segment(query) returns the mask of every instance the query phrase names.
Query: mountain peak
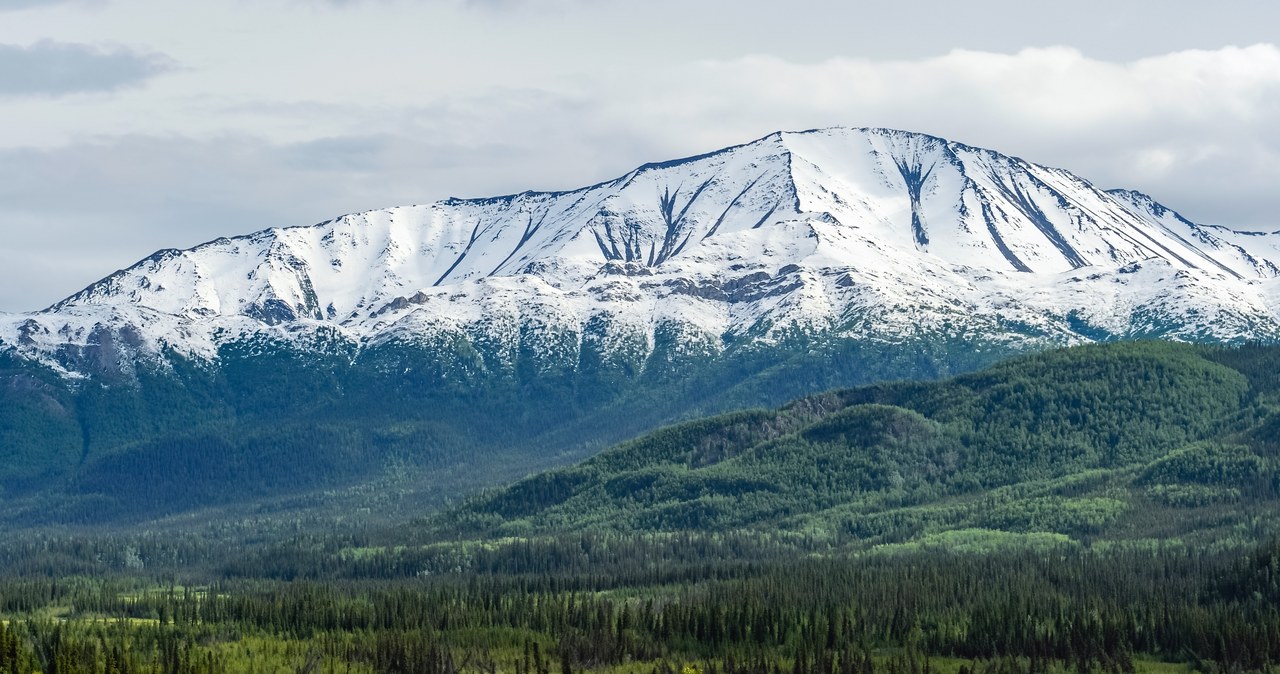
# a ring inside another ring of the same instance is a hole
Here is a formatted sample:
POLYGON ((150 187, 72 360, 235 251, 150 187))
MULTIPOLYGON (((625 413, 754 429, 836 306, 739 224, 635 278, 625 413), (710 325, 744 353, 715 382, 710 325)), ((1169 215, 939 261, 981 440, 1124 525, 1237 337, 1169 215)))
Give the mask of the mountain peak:
POLYGON ((484 199, 459 199, 351 214, 313 226, 270 229, 245 236, 217 239, 185 251, 163 250, 39 313, 0 321, 0 341, 12 349, 54 361, 67 343, 86 345, 95 333, 131 327, 140 351, 175 351, 213 359, 222 340, 266 332, 283 339, 327 326, 357 344, 442 331, 473 337, 500 324, 507 341, 529 322, 580 334, 601 315, 652 342, 660 324, 685 324, 713 351, 733 335, 769 340, 794 329, 891 339, 945 322, 949 330, 995 331, 1007 338, 1071 342, 1096 336, 1169 335, 1185 338, 1239 339, 1280 335, 1271 281, 1280 275, 1280 237, 1197 225, 1144 195, 1126 190, 1103 192, 1072 173, 924 134, 890 129, 836 127, 770 134, 752 142, 677 160, 645 164, 618 178, 572 191, 528 192, 484 199))

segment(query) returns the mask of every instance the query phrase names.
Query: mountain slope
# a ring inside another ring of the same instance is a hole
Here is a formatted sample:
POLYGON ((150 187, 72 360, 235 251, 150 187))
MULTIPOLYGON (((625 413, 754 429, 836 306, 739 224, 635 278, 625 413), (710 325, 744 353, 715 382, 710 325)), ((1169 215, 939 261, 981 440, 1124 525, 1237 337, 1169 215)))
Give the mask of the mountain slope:
POLYGON ((216 359, 219 345, 246 335, 263 334, 302 343, 323 329, 356 346, 441 334, 500 344, 506 366, 524 344, 540 367, 573 363, 593 330, 606 342, 639 338, 638 349, 649 350, 662 326, 678 326, 685 348, 716 353, 734 336, 768 340, 793 329, 895 339, 922 330, 1007 334, 1007 339, 1067 342, 1099 336, 1170 336, 1192 339, 1274 338, 1278 332, 1273 281, 1280 272, 1280 237, 1195 225, 1137 192, 1103 192, 1065 171, 924 135, 874 129, 832 129, 778 134, 738 147, 679 161, 644 166, 615 180, 572 192, 535 193, 372 211, 312 226, 278 229, 157 254, 39 313, 0 321, 0 340, 20 353, 75 372, 121 365, 75 359, 105 342, 139 357, 158 357, 166 347, 191 358, 216 359))
POLYGON ((352 489, 386 508, 387 481, 430 502, 571 460, 669 421, 743 407, 777 404, 812 392, 885 380, 931 378, 974 370, 1012 354, 1066 344, 1143 337, 1212 342, 1271 341, 1280 336, 1280 234, 1248 233, 1192 223, 1140 193, 1098 190, 1068 172, 921 134, 877 129, 829 129, 773 135, 702 156, 643 166, 617 179, 569 192, 534 193, 370 211, 311 226, 274 229, 153 255, 38 313, 0 316, 0 486, 7 498, 0 518, 11 524, 149 517, 195 508, 271 500, 352 489))
POLYGON ((742 529, 802 534, 827 543, 861 545, 935 539, 950 531, 978 529, 1014 533, 1052 533, 1078 538, 1173 538, 1229 529, 1280 507, 1280 454, 1273 435, 1280 413, 1274 367, 1280 358, 1280 347, 1224 349, 1149 342, 1071 348, 1009 361, 980 372, 937 383, 879 385, 806 397, 778 409, 734 413, 671 426, 605 451, 577 466, 536 474, 435 519, 435 534, 452 541, 460 531, 485 537, 542 535, 595 530, 628 533, 673 531, 722 532, 742 529))

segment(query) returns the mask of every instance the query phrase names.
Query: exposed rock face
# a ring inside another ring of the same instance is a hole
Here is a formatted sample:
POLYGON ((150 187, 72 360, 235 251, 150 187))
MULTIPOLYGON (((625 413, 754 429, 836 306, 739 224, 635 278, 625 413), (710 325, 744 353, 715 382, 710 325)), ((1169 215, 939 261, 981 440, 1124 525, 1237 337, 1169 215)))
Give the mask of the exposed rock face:
POLYGON ((670 325, 698 352, 739 339, 762 343, 797 332, 892 341, 936 330, 997 340, 1042 344, 1133 337, 1234 341, 1280 337, 1280 233, 1240 232, 1192 223, 1139 192, 1101 190, 1065 171, 920 134, 878 129, 832 129, 776 135, 702 156, 643 166, 620 178, 571 192, 535 193, 371 211, 311 226, 276 229, 156 254, 37 314, 0 316, 0 347, 73 373, 126 372, 143 360, 161 361, 170 352, 214 362, 221 344, 258 335, 305 344, 338 338, 357 351, 391 340, 428 343, 448 334, 475 343, 507 345, 494 351, 570 365, 581 358, 586 334, 603 349, 639 334, 650 349, 670 325))

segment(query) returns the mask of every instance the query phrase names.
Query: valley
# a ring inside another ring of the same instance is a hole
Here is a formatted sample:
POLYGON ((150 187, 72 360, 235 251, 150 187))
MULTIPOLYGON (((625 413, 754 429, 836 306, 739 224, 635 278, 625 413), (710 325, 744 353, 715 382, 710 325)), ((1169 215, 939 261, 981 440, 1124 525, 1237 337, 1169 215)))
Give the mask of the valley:
POLYGON ((1279 235, 1195 224, 1139 192, 1099 190, 1071 173, 927 135, 879 129, 830 129, 773 135, 706 155, 642 166, 618 179, 579 189, 386 209, 160 252, 40 312, 0 317, 0 672, 429 672, 433 674, 974 674, 1270 672, 1280 660, 1280 377, 1279 235))

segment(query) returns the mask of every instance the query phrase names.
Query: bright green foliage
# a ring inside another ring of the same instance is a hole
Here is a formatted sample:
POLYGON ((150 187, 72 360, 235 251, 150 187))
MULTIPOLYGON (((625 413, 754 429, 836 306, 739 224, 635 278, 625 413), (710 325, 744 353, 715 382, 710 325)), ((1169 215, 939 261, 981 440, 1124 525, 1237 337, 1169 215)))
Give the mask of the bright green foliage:
POLYGON ((952 532, 858 557, 772 556, 766 544, 707 545, 706 539, 658 540, 585 536, 508 543, 456 554, 465 571, 314 582, 219 578, 195 587, 135 578, 0 579, 0 672, 421 672, 433 674, 551 673, 670 674, 693 672, 733 674, 906 674, 986 672, 993 674, 1127 674, 1182 671, 1160 661, 1184 663, 1204 672, 1267 672, 1280 660, 1280 611, 1275 543, 1233 552, 1131 546, 1089 552, 1048 534, 1018 536, 971 530, 952 532))
POLYGON ((537 474, 435 519, 433 529, 496 536, 583 530, 670 531, 785 530, 817 537, 837 546, 896 543, 953 529, 1053 533, 1083 539, 1189 532, 1208 527, 1202 517, 1187 518, 1181 510, 1200 509, 1212 520, 1213 511, 1248 498, 1252 508, 1218 512, 1215 530, 1244 523, 1250 510, 1277 512, 1277 458, 1270 381, 1252 364, 1271 360, 1274 348, 1221 349, 1164 343, 1127 343, 1060 350, 1012 360, 982 372, 936 383, 888 384, 810 396, 778 409, 742 412, 680 424, 618 446, 573 467, 537 474))

